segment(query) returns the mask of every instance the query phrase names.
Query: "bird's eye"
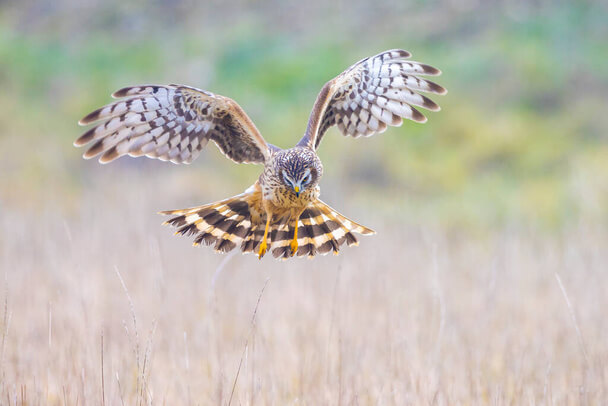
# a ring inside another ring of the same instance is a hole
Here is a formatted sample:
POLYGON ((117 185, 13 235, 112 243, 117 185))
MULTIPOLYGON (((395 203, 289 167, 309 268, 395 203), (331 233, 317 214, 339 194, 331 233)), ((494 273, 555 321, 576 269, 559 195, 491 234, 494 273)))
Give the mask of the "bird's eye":
POLYGON ((287 185, 291 185, 292 183, 290 179, 288 177, 285 171, 282 172, 284 180, 287 185))
POLYGON ((308 175, 306 175, 302 180, 302 181, 304 184, 308 184, 311 180, 311 178, 310 174, 308 175))

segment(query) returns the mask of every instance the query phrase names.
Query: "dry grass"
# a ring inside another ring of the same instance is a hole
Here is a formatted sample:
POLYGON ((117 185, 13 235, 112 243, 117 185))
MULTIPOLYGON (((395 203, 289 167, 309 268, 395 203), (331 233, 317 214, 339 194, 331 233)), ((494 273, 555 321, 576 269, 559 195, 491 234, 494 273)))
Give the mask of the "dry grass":
POLYGON ((608 233, 600 227, 581 226, 549 237, 517 228, 498 231, 484 238, 432 228, 388 224, 388 219, 353 216, 380 231, 376 237, 362 239, 361 247, 344 250, 341 256, 283 262, 240 255, 222 256, 204 248, 193 249, 186 240, 172 237, 170 229, 160 227, 155 211, 181 205, 178 183, 158 194, 158 178, 134 188, 134 179, 121 181, 105 173, 89 185, 87 195, 73 197, 83 210, 70 216, 49 208, 33 214, 7 209, 1 213, 0 262, 3 282, 0 371, 0 404, 104 404, 108 405, 167 404, 228 404, 231 397, 233 405, 272 404, 314 405, 327 404, 427 405, 480 404, 603 404, 608 398, 608 272, 608 233))

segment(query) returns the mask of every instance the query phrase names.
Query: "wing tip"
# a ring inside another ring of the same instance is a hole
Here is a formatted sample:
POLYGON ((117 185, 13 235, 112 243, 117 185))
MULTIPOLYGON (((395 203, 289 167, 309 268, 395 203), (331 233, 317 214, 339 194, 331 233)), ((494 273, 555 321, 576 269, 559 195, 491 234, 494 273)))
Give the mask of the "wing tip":
POLYGON ((100 153, 98 152, 94 152, 89 149, 82 155, 83 159, 88 160, 92 159, 95 157, 100 153))
POLYGON ((94 139, 95 127, 90 129, 84 133, 73 142, 74 147, 80 147, 86 144, 87 144, 94 139))
POLYGON ((105 165, 113 161, 113 159, 109 160, 104 159, 103 156, 98 159, 98 163, 102 164, 100 165, 105 165))
POLYGON ((428 120, 426 116, 419 111, 413 107, 411 107, 412 113, 411 117, 410 118, 411 120, 422 124, 427 122, 428 120))
POLYGON ((111 97, 116 99, 128 96, 130 91, 134 89, 140 88, 143 86, 128 86, 120 89, 116 91, 111 94, 111 97))
POLYGON ((101 164, 107 164, 117 159, 122 155, 117 152, 116 147, 117 146, 114 146, 103 153, 101 157, 99 158, 98 162, 101 164))
POLYGON ((411 57, 412 55, 409 51, 401 49, 393 49, 384 52, 396 53, 398 55, 393 59, 403 58, 401 59, 406 59, 411 57))
POLYGON ((439 95, 444 95, 448 93, 448 90, 445 88, 437 84, 433 83, 430 86, 430 87, 434 93, 438 94, 439 95))
POLYGON ((422 63, 419 63, 419 66, 423 69, 423 73, 421 74, 432 76, 438 76, 442 74, 441 70, 430 65, 422 63))
POLYGON ((102 109, 101 108, 95 110, 79 120, 77 125, 84 126, 93 123, 100 120, 100 113, 102 109))
POLYGON ((423 102, 421 107, 422 107, 430 111, 432 111, 436 112, 441 110, 440 106, 431 99, 421 94, 423 102))
POLYGON ((116 99, 139 94, 153 94, 158 92, 160 88, 175 87, 180 86, 172 84, 168 85, 148 84, 143 84, 145 85, 128 86, 117 90, 111 94, 111 97, 116 99))

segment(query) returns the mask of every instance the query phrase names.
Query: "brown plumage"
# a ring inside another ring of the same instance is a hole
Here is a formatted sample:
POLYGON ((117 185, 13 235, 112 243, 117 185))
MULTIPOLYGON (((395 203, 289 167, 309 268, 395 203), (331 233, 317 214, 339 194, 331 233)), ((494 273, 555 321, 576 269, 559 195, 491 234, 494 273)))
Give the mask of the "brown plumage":
POLYGON ((276 258, 288 258, 293 255, 310 257, 331 252, 337 253, 343 244, 358 244, 354 233, 366 235, 375 233, 337 212, 319 199, 319 182, 324 170, 316 151, 326 131, 335 124, 344 136, 368 136, 385 131, 388 126, 400 126, 404 118, 423 123, 427 118, 415 106, 438 112, 439 106, 419 92, 446 94, 445 88, 418 76, 440 74, 439 70, 427 65, 406 60, 411 55, 406 50, 390 50, 360 61, 326 84, 317 97, 304 135, 295 147, 284 150, 267 143, 251 120, 236 102, 226 97, 183 85, 148 85, 123 88, 112 95, 123 99, 96 110, 79 121, 81 125, 101 122, 86 132, 74 142, 76 146, 90 145, 83 156, 87 159, 99 156, 100 163, 107 163, 123 155, 151 157, 178 163, 191 163, 211 139, 226 156, 236 162, 264 164, 264 169, 258 180, 242 194, 215 203, 187 209, 160 212, 174 217, 164 223, 178 228, 176 234, 195 236, 194 245, 212 245, 217 252, 228 252, 238 247, 243 253, 256 252, 261 259, 269 249, 276 258))

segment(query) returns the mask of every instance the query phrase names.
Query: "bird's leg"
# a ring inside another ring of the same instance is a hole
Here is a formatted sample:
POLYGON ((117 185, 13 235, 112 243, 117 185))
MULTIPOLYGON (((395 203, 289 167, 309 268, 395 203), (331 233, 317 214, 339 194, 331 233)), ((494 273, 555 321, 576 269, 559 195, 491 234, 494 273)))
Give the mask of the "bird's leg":
POLYGON ((298 241, 297 243, 298 237, 298 226, 300 213, 296 216, 295 220, 294 229, 294 235, 292 240, 290 244, 291 254, 292 257, 296 254, 298 247, 298 241))
POLYGON ((259 259, 263 259, 262 258, 267 251, 268 246, 267 245, 267 237, 271 220, 272 215, 267 213, 267 219, 263 239, 260 245, 259 252, 259 259))

